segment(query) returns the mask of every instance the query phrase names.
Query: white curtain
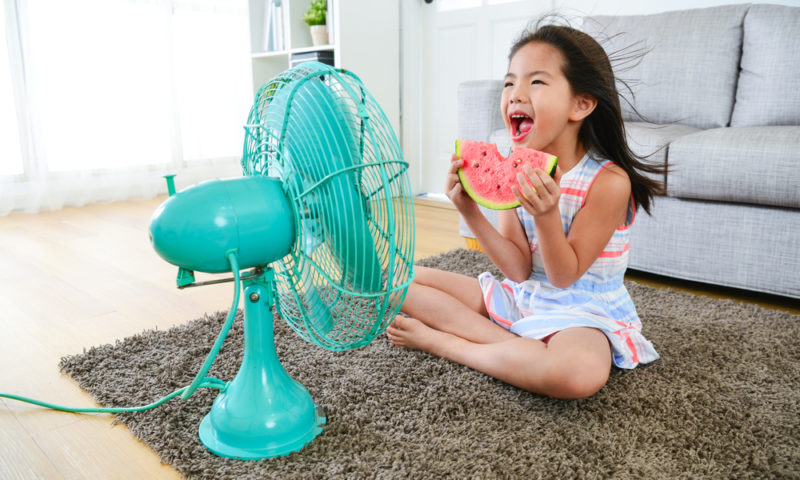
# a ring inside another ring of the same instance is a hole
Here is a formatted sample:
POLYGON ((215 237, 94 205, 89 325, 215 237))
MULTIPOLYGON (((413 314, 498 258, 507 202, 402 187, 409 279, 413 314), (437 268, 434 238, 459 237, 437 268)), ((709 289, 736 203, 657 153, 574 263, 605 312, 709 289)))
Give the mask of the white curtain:
POLYGON ((176 172, 179 189, 207 178, 239 175, 243 128, 252 100, 247 11, 245 0, 6 0, 4 42, 0 59, 0 127, 3 131, 0 152, 0 214, 16 211, 33 212, 89 203, 151 197, 166 190, 162 175, 176 172))
POLYGON ((13 33, 6 25, 6 17, 10 18, 6 8, 0 8, 0 177, 18 175, 23 174, 23 168, 19 126, 20 122, 17 116, 18 109, 15 102, 13 78, 8 65, 11 65, 7 37, 14 37, 13 33))

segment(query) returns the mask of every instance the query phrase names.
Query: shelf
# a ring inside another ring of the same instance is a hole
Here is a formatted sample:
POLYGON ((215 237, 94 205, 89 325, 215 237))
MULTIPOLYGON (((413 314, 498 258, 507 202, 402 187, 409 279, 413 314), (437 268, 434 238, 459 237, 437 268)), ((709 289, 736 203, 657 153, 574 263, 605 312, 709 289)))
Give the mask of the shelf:
POLYGON ((292 49, 289 53, 304 53, 318 51, 333 51, 336 46, 328 44, 330 45, 325 45, 305 47, 292 49))
POLYGON ((279 51, 275 51, 263 52, 252 53, 251 56, 252 59, 267 58, 273 58, 277 57, 286 56, 292 53, 288 50, 283 50, 279 51))
POLYGON ((265 58, 269 58, 285 56, 298 53, 303 53, 319 51, 335 51, 335 45, 322 45, 320 46, 301 47, 288 50, 252 53, 250 57, 254 59, 265 58))
POLYGON ((328 0, 327 24, 329 45, 314 46, 309 27, 303 19, 311 0, 281 0, 280 35, 282 42, 265 42, 267 24, 274 25, 267 17, 269 5, 276 0, 248 0, 250 45, 249 51, 254 93, 263 85, 291 67, 293 57, 300 55, 310 57, 315 56, 310 52, 323 52, 325 57, 333 57, 334 66, 356 72, 379 103, 397 132, 399 128, 399 50, 399 9, 386 7, 386 2, 373 0, 328 0), (264 51, 267 44, 279 47, 277 51, 264 51))

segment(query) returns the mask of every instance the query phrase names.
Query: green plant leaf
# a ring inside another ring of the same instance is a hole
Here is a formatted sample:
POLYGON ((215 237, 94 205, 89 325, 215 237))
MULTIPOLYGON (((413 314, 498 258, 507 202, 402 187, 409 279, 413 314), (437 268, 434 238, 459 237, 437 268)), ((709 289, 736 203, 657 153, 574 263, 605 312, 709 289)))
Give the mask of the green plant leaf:
POLYGON ((303 19, 309 26, 320 25, 325 25, 326 23, 327 0, 312 0, 307 12, 303 15, 303 19))

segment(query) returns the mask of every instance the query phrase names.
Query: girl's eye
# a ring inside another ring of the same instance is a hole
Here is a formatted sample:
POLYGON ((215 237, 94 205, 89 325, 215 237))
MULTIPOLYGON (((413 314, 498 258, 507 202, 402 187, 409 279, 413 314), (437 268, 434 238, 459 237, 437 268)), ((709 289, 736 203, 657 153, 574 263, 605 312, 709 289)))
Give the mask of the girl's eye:
POLYGON ((504 88, 506 88, 514 85, 512 84, 514 83, 508 82, 507 82, 504 84, 504 88))
POLYGON ((544 82, 540 80, 533 80, 532 83, 534 85, 539 84, 544 85, 544 82))

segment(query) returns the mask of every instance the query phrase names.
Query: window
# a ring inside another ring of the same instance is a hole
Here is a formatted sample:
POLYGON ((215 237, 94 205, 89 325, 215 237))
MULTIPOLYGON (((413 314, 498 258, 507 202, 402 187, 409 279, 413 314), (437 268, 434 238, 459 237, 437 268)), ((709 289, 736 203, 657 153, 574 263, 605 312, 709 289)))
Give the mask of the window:
POLYGON ((447 11, 479 7, 482 5, 482 0, 436 0, 437 10, 440 11, 447 11))
POLYGON ((183 159, 188 162, 213 158, 240 157, 244 138, 244 126, 254 97, 250 68, 248 28, 242 28, 246 12, 227 9, 176 9, 172 17, 174 70, 182 154, 183 159))
POLYGON ((40 0, 28 2, 6 2, 7 11, 15 9, 14 22, 0 16, 0 172, 0 215, 19 210, 32 212, 100 201, 111 201, 152 196, 165 189, 161 174, 177 173, 186 184, 213 177, 238 174, 246 122, 253 97, 246 0, 40 0), (16 33, 6 45, 6 19, 16 33))
POLYGON ((41 0, 28 3, 29 38, 28 61, 40 142, 37 152, 45 158, 49 172, 95 169, 110 169, 138 165, 169 163, 171 157, 170 128, 171 107, 169 78, 168 19, 162 7, 151 3, 128 2, 123 0, 41 0))
POLYGON ((483 5, 494 5, 517 2, 522 0, 436 0, 437 11, 448 11, 479 7, 483 5))

